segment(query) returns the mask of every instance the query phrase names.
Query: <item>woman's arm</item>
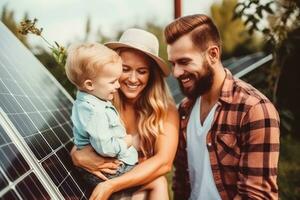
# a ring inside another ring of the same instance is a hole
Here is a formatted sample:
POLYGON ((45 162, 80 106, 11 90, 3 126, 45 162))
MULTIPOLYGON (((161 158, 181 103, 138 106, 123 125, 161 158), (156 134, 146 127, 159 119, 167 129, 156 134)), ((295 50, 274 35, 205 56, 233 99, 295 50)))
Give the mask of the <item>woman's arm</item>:
POLYGON ((176 152, 178 141, 179 122, 179 118, 177 110, 175 106, 170 106, 166 120, 164 124, 164 134, 158 136, 155 148, 155 155, 151 157, 143 162, 139 164, 130 171, 119 177, 114 178, 104 182, 98 185, 95 189, 90 199, 105 199, 109 197, 111 193, 128 188, 148 183, 158 177, 167 173, 172 169, 172 165, 176 152))
POLYGON ((116 169, 117 169, 119 165, 119 161, 115 159, 111 158, 104 158, 98 155, 91 146, 84 147, 84 148, 80 150, 76 150, 76 147, 74 146, 71 151, 71 157, 74 165, 82 168, 104 180, 108 180, 107 179, 101 172, 109 173, 112 174, 116 173, 116 169))

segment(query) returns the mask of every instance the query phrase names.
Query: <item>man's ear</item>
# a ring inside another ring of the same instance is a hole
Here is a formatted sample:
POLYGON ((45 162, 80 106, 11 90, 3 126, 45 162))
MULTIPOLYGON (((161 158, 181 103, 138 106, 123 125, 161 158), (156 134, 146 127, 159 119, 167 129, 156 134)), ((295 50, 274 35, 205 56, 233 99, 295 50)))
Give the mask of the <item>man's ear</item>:
POLYGON ((84 89, 85 89, 89 91, 93 91, 94 89, 94 85, 92 80, 88 79, 84 81, 83 85, 84 89))
POLYGON ((208 59, 210 62, 210 64, 215 64, 218 60, 219 62, 220 56, 220 50, 218 46, 213 46, 211 47, 210 47, 207 53, 208 53, 208 59))

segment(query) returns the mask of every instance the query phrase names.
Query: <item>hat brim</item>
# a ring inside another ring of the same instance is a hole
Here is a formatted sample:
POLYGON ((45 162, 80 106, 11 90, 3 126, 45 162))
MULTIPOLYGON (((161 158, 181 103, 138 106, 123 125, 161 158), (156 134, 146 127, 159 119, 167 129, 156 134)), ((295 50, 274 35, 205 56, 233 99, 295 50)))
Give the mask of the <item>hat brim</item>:
POLYGON ((119 48, 130 48, 138 50, 144 53, 153 59, 161 69, 164 75, 164 76, 168 76, 170 74, 170 70, 166 63, 165 64, 164 60, 157 56, 147 51, 141 49, 130 44, 123 43, 119 42, 108 42, 104 44, 104 45, 111 49, 115 50, 119 48))

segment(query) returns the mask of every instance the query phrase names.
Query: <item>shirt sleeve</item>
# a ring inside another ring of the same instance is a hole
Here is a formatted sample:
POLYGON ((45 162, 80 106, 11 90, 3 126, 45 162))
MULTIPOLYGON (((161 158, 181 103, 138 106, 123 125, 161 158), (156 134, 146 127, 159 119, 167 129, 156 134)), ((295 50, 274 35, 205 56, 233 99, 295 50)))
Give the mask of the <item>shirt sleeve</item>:
POLYGON ((95 150, 98 153, 103 156, 110 157, 116 157, 120 154, 121 155, 126 153, 127 149, 127 145, 125 142, 124 138, 118 137, 114 137, 114 136, 111 129, 110 129, 108 120, 104 109, 101 113, 101 111, 97 111, 93 113, 87 126, 87 132, 89 133, 90 137, 90 142, 92 146, 95 150))
POLYGON ((181 119, 180 124, 181 124, 180 129, 177 152, 174 161, 174 172, 172 184, 173 194, 174 200, 178 200, 189 199, 190 193, 191 192, 189 179, 188 166, 187 155, 186 144, 186 140, 184 136, 186 130, 187 122, 187 118, 183 117, 183 115, 186 115, 184 111, 181 103, 179 107, 180 119, 181 119))
POLYGON ((279 156, 279 119, 278 114, 271 102, 262 100, 261 102, 250 108, 250 110, 244 116, 241 126, 241 154, 239 166, 239 180, 237 184, 238 190, 238 195, 233 199, 278 199, 277 172, 277 168, 279 156))

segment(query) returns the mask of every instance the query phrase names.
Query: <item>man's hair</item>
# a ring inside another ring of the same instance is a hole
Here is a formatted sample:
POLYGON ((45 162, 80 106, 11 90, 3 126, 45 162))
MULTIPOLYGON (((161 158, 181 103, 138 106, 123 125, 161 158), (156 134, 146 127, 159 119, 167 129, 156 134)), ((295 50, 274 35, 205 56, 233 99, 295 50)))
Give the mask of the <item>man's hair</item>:
POLYGON ((67 51, 68 54, 65 67, 67 77, 77 88, 81 88, 85 80, 90 79, 92 80, 98 76, 99 76, 101 69, 107 64, 112 63, 121 62, 121 58, 119 56, 116 52, 101 44, 97 43, 83 43, 81 44, 75 44, 70 46, 67 51))
POLYGON ((202 51, 206 50, 209 46, 211 44, 218 46, 221 50, 221 41, 219 32, 216 26, 213 22, 208 16, 201 14, 196 14, 194 15, 190 15, 179 18, 171 23, 166 27, 164 31, 165 37, 167 44, 172 44, 177 40, 184 35, 189 34, 194 45, 202 51))

